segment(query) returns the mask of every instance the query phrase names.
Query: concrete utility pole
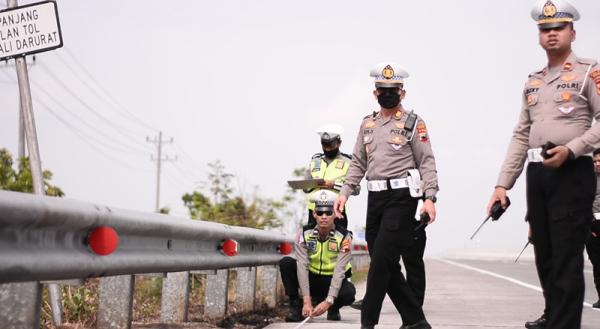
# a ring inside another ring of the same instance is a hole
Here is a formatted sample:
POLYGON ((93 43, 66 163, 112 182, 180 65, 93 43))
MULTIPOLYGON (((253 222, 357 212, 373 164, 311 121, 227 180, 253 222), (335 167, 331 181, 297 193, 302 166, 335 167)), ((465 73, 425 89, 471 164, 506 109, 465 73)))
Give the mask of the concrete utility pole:
MULTIPOLYGON (((39 195, 45 195, 40 156, 37 137, 28 72, 25 56, 20 56, 15 58, 15 62, 19 89, 21 112, 20 119, 20 123, 24 129, 24 136, 29 152, 29 160, 33 184, 34 194, 39 195)), ((62 308, 60 290, 58 284, 49 284, 48 287, 53 321, 55 326, 60 326, 62 323, 62 308)), ((41 293, 40 284, 36 282, 23 285, 30 285, 23 288, 18 288, 29 294, 33 294, 32 303, 30 312, 37 315, 38 319, 24 320, 27 322, 39 323, 39 312, 41 301, 41 293)), ((12 8, 18 5, 17 0, 8 0, 7 3, 8 8, 12 8)), ((22 150, 24 155, 24 144, 19 146, 19 154, 22 150)), ((23 319, 30 318, 27 313, 23 319)), ((7 313, 11 310, 5 310, 7 313)))
POLYGON ((157 162, 157 175, 156 180, 157 178, 156 189, 156 196, 155 211, 158 213, 160 210, 160 187, 161 167, 161 163, 164 161, 168 162, 169 161, 176 161, 178 157, 170 158, 168 156, 162 157, 162 144, 169 144, 173 143, 173 138, 167 141, 162 141, 162 132, 159 133, 157 138, 151 140, 147 136, 146 141, 157 145, 157 157, 151 156, 151 160, 157 162))

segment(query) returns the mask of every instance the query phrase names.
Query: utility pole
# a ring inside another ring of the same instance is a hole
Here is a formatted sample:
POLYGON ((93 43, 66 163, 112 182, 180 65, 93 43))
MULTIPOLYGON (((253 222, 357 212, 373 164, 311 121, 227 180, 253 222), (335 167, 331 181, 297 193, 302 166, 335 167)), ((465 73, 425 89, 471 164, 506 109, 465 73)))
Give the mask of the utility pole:
MULTIPOLYGON (((24 129, 24 138, 27 144, 27 148, 29 152, 29 159, 32 177, 34 193, 36 195, 45 195, 39 150, 32 103, 31 91, 28 74, 28 69, 25 56, 20 56, 15 58, 15 62, 19 88, 22 122, 24 129)), ((48 287, 53 321, 56 327, 62 325, 62 307, 60 289, 57 284, 49 284, 48 287)), ((12 8, 18 5, 17 0, 7 0, 7 7, 12 8)), ((32 290, 37 295, 36 299, 40 297, 39 292, 39 282, 34 284, 37 288, 32 290)), ((39 303, 37 300, 38 305, 33 312, 39 313, 39 303)))
POLYGON ((161 165, 164 160, 165 162, 172 161, 176 161, 178 157, 170 158, 168 156, 162 157, 162 144, 169 144, 173 143, 173 138, 171 138, 167 141, 163 141, 162 136, 162 132, 159 132, 158 136, 151 140, 148 136, 146 139, 146 141, 157 145, 157 157, 155 158, 151 154, 151 160, 157 162, 156 187, 156 193, 155 210, 157 213, 160 212, 160 187, 161 169, 161 165))
MULTIPOLYGON (((18 142, 19 142, 18 147, 18 158, 20 159, 26 157, 25 132, 25 124, 22 105, 21 107, 22 102, 20 102, 19 113, 19 122, 18 137, 19 135, 18 142)), ((36 58, 34 54, 32 57, 33 61, 31 65, 34 65, 36 58)))

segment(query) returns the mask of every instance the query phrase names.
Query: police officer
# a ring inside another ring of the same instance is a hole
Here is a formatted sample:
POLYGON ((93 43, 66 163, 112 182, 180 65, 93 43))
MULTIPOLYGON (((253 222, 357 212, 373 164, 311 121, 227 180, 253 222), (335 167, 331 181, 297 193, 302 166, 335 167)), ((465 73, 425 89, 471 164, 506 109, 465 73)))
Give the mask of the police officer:
POLYGON ((595 287, 598 295, 598 301, 593 304, 593 308, 600 308, 600 149, 596 149, 593 153, 593 162, 597 180, 597 186, 595 199, 593 205, 594 218, 592 225, 591 233, 586 243, 586 249, 593 268, 593 275, 595 287))
POLYGON ((361 311, 361 328, 373 328, 378 322, 383 300, 387 292, 402 318, 404 324, 403 329, 432 328, 426 320, 421 306, 402 274, 399 262, 400 256, 406 252, 413 242, 414 234, 414 218, 419 198, 425 198, 421 211, 429 214, 431 222, 435 221, 435 204, 438 188, 435 162, 426 126, 423 120, 411 111, 407 111, 400 102, 405 97, 404 80, 409 74, 395 63, 383 63, 371 70, 371 76, 375 78, 375 89, 373 93, 381 108, 379 112, 374 112, 363 119, 354 149, 352 163, 335 206, 336 212, 340 214, 349 196, 358 186, 365 173, 369 192, 366 220, 366 238, 371 258, 367 281, 367 287, 361 311))
POLYGON ((304 226, 298 234, 295 247, 295 253, 296 259, 285 257, 280 261, 280 271, 286 294, 290 299, 290 311, 285 321, 292 322, 297 322, 308 316, 315 317, 320 315, 327 311, 327 319, 334 321, 342 320, 338 309, 353 303, 356 291, 354 285, 348 280, 348 276, 352 254, 352 236, 350 232, 334 223, 335 217, 333 206, 337 194, 329 190, 319 190, 314 192, 311 201, 316 204, 313 213, 317 224, 304 226), (302 293, 303 302, 301 302, 298 293, 299 287, 302 293), (317 307, 312 307, 314 302, 317 307))
MULTIPOLYGON (((346 175, 350 166, 351 156, 347 154, 340 152, 340 147, 342 142, 341 135, 343 132, 343 128, 336 124, 328 124, 318 128, 317 133, 320 137, 323 153, 317 153, 312 156, 309 166, 305 174, 305 179, 323 179, 326 181, 318 188, 323 189, 328 189, 338 194, 345 180, 346 175)), ((317 189, 303 190, 308 193, 307 197, 308 211, 308 225, 314 226, 316 223, 313 213, 315 205, 311 200, 313 194, 317 189)), ((348 227, 348 220, 345 208, 342 213, 343 217, 337 219, 337 224, 341 225, 344 229, 348 227)), ((358 188, 355 194, 361 192, 358 188)))
POLYGON ((573 23, 580 18, 579 13, 569 2, 560 0, 541 0, 536 2, 531 14, 539 29, 539 43, 546 53, 548 61, 547 67, 530 75, 523 91, 523 107, 495 188, 488 206, 488 212, 498 199, 506 208, 506 191, 511 189, 523 169, 525 160, 529 160, 526 177, 528 218, 534 247, 536 265, 545 300, 545 316, 535 321, 526 323, 529 328, 575 329, 581 326, 582 306, 584 295, 583 263, 583 250, 592 220, 592 208, 596 187, 592 158, 588 155, 600 141, 600 125, 592 125, 592 120, 600 118, 600 68, 595 60, 577 57, 570 47, 576 36, 573 23))

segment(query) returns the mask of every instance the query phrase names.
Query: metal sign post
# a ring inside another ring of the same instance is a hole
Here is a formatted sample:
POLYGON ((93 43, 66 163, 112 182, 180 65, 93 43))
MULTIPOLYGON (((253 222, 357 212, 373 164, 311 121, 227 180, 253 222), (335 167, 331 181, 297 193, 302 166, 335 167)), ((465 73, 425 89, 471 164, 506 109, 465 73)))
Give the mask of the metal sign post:
MULTIPOLYGON (((33 110, 31 93, 25 56, 27 55, 62 47, 62 39, 58 17, 56 3, 52 1, 43 2, 17 7, 17 0, 7 0, 8 9, 0 12, 0 60, 15 59, 19 89, 21 109, 33 183, 34 195, 45 195, 38 143, 33 110)), ((21 300, 21 304, 7 303, 1 306, 5 311, 7 318, 0 317, 1 322, 5 321, 17 327, 39 327, 40 297, 40 284, 36 282, 24 284, 24 287, 0 287, 0 295, 8 294, 10 299, 21 300)), ((60 297, 60 290, 57 284, 50 284, 48 287, 53 316, 54 325, 62 325, 62 307, 60 297)))

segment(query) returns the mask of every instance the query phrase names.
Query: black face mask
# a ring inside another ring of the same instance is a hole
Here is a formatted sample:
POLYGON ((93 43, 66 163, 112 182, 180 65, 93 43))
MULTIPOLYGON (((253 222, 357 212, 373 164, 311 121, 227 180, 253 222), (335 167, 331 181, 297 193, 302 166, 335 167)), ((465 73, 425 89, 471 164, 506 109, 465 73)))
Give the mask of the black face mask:
POLYGON ((380 106, 386 109, 391 109, 397 107, 400 103, 400 96, 398 93, 398 89, 394 88, 380 88, 382 89, 378 89, 380 93, 377 98, 378 98, 378 102, 380 106))
POLYGON ((336 158, 339 153, 339 148, 336 148, 336 149, 328 151, 327 150, 323 150, 324 154, 326 158, 332 159, 336 158))

